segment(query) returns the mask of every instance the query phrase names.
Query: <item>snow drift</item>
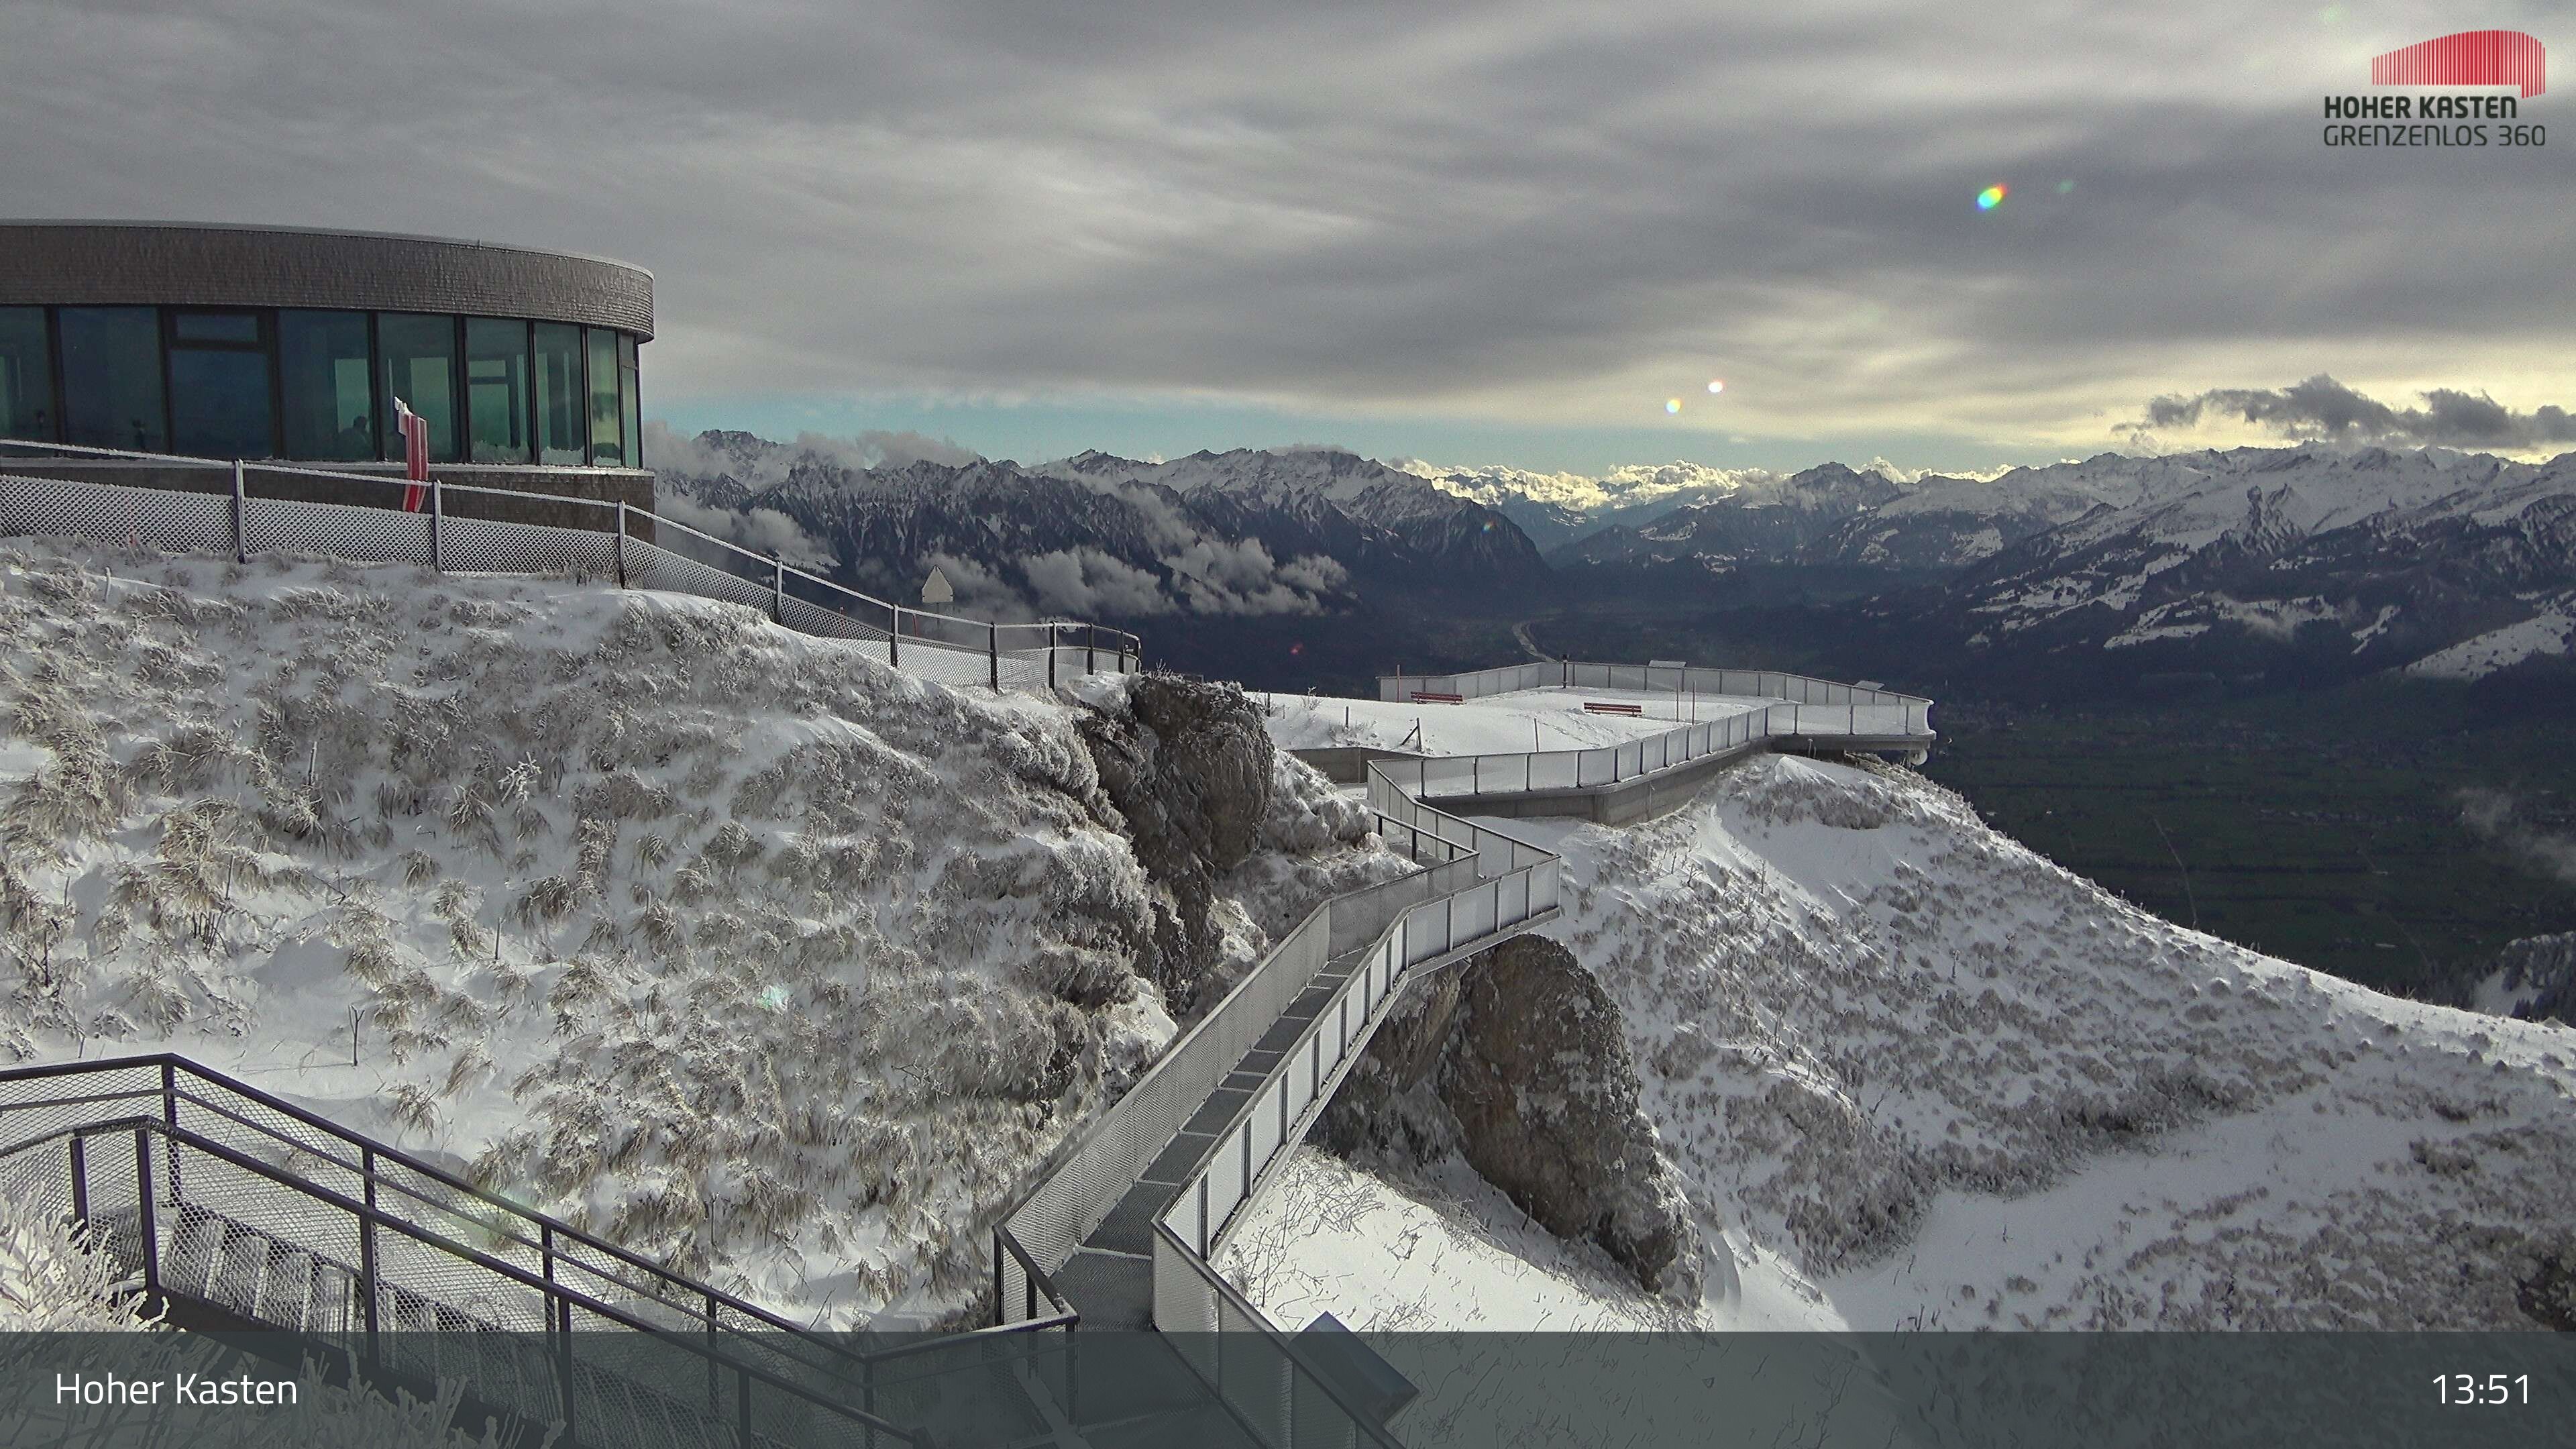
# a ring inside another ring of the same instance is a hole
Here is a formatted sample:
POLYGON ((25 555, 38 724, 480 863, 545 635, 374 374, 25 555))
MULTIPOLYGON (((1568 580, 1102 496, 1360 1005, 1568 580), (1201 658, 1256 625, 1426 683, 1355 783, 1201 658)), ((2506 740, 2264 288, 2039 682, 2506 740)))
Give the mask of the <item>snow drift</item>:
MULTIPOLYGON (((1624 830, 1525 820, 1515 826, 1565 857, 1570 905, 1553 928, 1619 1006, 1659 1138, 1712 1234, 1722 1225, 1736 1258, 1741 1293, 1714 1292, 1690 1320, 1706 1327, 2509 1328, 2576 1326, 2575 1034, 2385 997, 2160 921, 1986 828, 1962 799, 1906 771, 1772 756, 1747 761, 1672 816, 1624 830)), ((1555 1244, 1451 1162, 1370 1178, 1310 1155, 1247 1233, 1241 1267, 1284 1321, 1328 1307, 1356 1327, 1658 1326, 1672 1316, 1596 1256, 1555 1244)))
POLYGON ((13 971, 0 1010, 0 1061, 171 1048, 468 1171, 478 1182, 796 1315, 845 1324, 916 1284, 953 1298, 976 1283, 985 1228, 1040 1157, 1170 1035, 1172 1023, 1130 971, 1154 936, 1148 886, 1064 706, 949 690, 890 671, 859 648, 784 631, 733 605, 536 580, 446 578, 414 568, 268 558, 247 566, 13 540, 0 550, 0 910, 13 971))

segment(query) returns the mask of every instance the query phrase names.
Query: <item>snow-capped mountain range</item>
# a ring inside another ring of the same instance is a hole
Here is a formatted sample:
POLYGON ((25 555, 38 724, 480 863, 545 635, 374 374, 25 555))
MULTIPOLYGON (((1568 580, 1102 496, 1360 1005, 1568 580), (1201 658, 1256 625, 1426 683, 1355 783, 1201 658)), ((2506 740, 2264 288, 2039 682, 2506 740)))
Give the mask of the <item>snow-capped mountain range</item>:
MULTIPOLYGON (((1868 610, 1884 623, 1901 622, 1922 646, 2031 657, 2089 653, 2135 671, 2277 667, 2285 651, 2305 669, 2332 676, 2401 668, 2420 674, 2470 679, 2518 663, 2566 658, 2576 609, 2576 454, 2536 465, 2435 450, 2405 453, 2304 447, 2203 452, 2156 458, 2106 456, 1996 480, 2013 501, 2094 494, 2100 500, 2074 517, 1986 549, 1936 589, 1886 597, 1868 610)), ((1868 546, 1894 550, 1924 537, 1918 520, 1950 509, 1922 489, 1878 511, 1868 546)))
POLYGON ((1760 564, 1887 572, 1888 593, 1863 610, 1921 658, 1955 649, 2013 661, 2072 652, 2115 656, 2124 670, 2258 670, 2306 629, 2304 648, 2348 673, 2395 667, 2434 677, 2473 678, 2530 660, 2567 657, 2576 627, 2576 455, 2536 464, 2435 449, 2400 452, 2310 445, 2140 456, 2115 453, 1979 478, 1827 464, 1785 477, 1737 479, 1727 489, 1680 493, 1551 551, 1553 563, 1611 581, 1662 572, 1686 592, 1688 579, 1760 564))
POLYGON ((1844 629, 1926 667, 2019 670, 2075 655, 2127 673, 2263 674, 2295 646, 2303 669, 2473 678, 2576 651, 2576 456, 2535 464, 2436 449, 2246 448, 2144 456, 2113 454, 1980 476, 1829 463, 1790 474, 1679 463, 1585 475, 1379 462, 1336 449, 1241 450, 1143 462, 1093 451, 1045 464, 855 458, 817 438, 779 445, 744 433, 712 432, 668 443, 656 457, 666 503, 684 520, 906 598, 936 566, 975 610, 1093 617, 1336 615, 1441 594, 1444 614, 1470 615, 1640 592, 1678 607, 1707 607, 1706 581, 1749 568, 1829 568, 1864 600, 1816 629, 1844 629))
POLYGON ((1402 592, 1430 587, 1476 595, 1544 580, 1549 571, 1526 535, 1495 511, 1374 461, 1332 450, 1203 452, 1172 461, 1137 461, 1094 452, 1035 466, 992 460, 880 462, 873 466, 810 441, 780 445, 746 433, 710 431, 656 458, 662 492, 688 522, 705 522, 738 541, 783 540, 801 556, 863 584, 906 595, 935 566, 952 581, 961 604, 989 611, 1132 619, 1174 612, 1251 615, 1313 613, 1347 609, 1361 589, 1402 592))

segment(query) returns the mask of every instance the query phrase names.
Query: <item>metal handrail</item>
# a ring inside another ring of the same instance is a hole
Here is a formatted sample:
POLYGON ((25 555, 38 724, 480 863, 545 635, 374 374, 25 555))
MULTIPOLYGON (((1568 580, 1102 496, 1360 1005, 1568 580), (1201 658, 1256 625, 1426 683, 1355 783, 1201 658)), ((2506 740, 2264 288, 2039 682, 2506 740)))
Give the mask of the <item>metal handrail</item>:
MULTIPOLYGON (((125 1069, 160 1067, 165 1075, 165 1088, 78 1098, 0 1103, 0 1117, 11 1111, 111 1100, 159 1097, 172 1090, 167 1081, 182 1071, 337 1139, 343 1145, 391 1162, 480 1203, 537 1225, 543 1235, 570 1242, 640 1270, 656 1283, 671 1285, 674 1308, 682 1308, 679 1297, 719 1305, 854 1363, 866 1363, 869 1354, 841 1347, 773 1313, 716 1288, 668 1271, 647 1259, 545 1213, 512 1202, 402 1150, 350 1130, 252 1086, 203 1067, 180 1055, 163 1053, 0 1069, 0 1084, 125 1069)), ((224 1111, 224 1115, 276 1141, 314 1155, 417 1200, 427 1201, 407 1186, 366 1167, 333 1158, 261 1124, 224 1111)), ((718 1331, 725 1326, 708 1314, 697 1320, 718 1331)), ((186 1100, 213 1107, 193 1093, 186 1100)))
POLYGON ((1401 761, 1373 761, 1410 775, 1421 799, 1484 795, 1482 774, 1487 761, 1574 761, 1574 778, 1570 783, 1541 786, 1525 783, 1535 776, 1535 765, 1523 765, 1522 786, 1496 792, 1519 795, 1544 790, 1587 789, 1624 782, 1750 748, 1773 739, 1830 738, 1803 728, 1809 722, 1794 712, 1847 710, 1846 734, 1854 738, 1895 738, 1928 746, 1939 737, 1936 731, 1906 729, 1893 736, 1864 736, 1857 728, 1857 710, 1905 708, 1898 704, 1833 705, 1783 702, 1614 744, 1530 752, 1495 752, 1401 761), (1466 760, 1471 768, 1466 790, 1435 787, 1428 778, 1432 767, 1466 760), (1622 759, 1631 750, 1642 756, 1650 745, 1662 758, 1659 764, 1629 770, 1622 759), (1581 775, 1584 762, 1607 757, 1611 771, 1606 779, 1585 780, 1581 775), (1786 729, 1778 727, 1776 716, 1779 710, 1792 711, 1786 729), (1692 747, 1691 737, 1708 731, 1706 747, 1692 747), (1733 738, 1738 721, 1747 721, 1742 738, 1733 738), (1683 753, 1674 754, 1677 741, 1683 753))
MULTIPOLYGON (((1069 620, 1034 621, 1022 623, 970 619, 907 606, 877 598, 785 564, 774 556, 762 555, 651 510, 620 502, 490 487, 486 485, 440 483, 440 488, 562 505, 613 508, 652 519, 656 529, 675 528, 772 572, 793 572, 818 585, 899 617, 932 619, 973 629, 1034 628, 1079 624, 1101 637, 1122 641, 1124 654, 1141 658, 1141 636, 1112 627, 1069 620)), ((380 487, 405 484, 405 478, 305 466, 276 460, 221 460, 121 449, 0 438, 0 446, 39 455, 61 452, 91 458, 140 461, 206 470, 242 469, 345 481, 380 487)))
MULTIPOLYGON (((1267 1336, 1293 1369, 1323 1392, 1356 1430, 1381 1449, 1405 1449, 1375 1416, 1352 1406, 1331 1377, 1315 1370, 1287 1335, 1270 1322, 1267 1317, 1164 1224, 1157 1221, 1154 1229, 1158 1239, 1172 1250, 1221 1301, 1267 1336)), ((1198 1368, 1187 1353, 1179 1355, 1196 1375, 1198 1368)), ((1223 1400, 1223 1390, 1211 1382, 1208 1386, 1223 1400)))
MULTIPOLYGON (((1561 682, 1554 687, 1578 687, 1571 676, 1575 669, 1678 669, 1686 677, 1692 673, 1744 673, 1877 696, 1876 702, 1929 705, 1936 701, 1885 688, 1870 688, 1777 670, 1737 670, 1721 667, 1636 665, 1567 659, 1535 664, 1498 666, 1487 669, 1434 674, 1398 674, 1378 676, 1382 701, 1396 697, 1387 692, 1436 681, 1479 685, 1495 682, 1488 677, 1511 675, 1536 668, 1542 678, 1553 672, 1561 682)), ((1507 689, 1456 690, 1470 698, 1535 686, 1514 685, 1507 689)))
MULTIPOLYGON (((550 1303, 572 1306, 722 1365, 745 1381, 756 1380, 799 1400, 852 1421, 854 1426, 893 1436, 903 1444, 925 1444, 925 1439, 865 1410, 840 1403, 711 1347, 719 1338, 652 1324, 615 1306, 481 1252, 436 1231, 395 1217, 369 1202, 347 1196, 263 1162, 217 1140, 153 1116, 140 1115, 58 1128, 0 1151, 2 1158, 66 1135, 78 1139, 127 1133, 155 1134, 352 1216, 476 1265, 534 1291, 550 1303)), ((152 1215, 156 1197, 147 1179, 137 1184, 142 1236, 147 1244, 154 1242, 152 1215)), ((146 1292, 161 1293, 156 1262, 148 1252, 142 1261, 146 1292)), ((370 1295, 379 1290, 381 1280, 364 1268, 358 1274, 370 1295)), ((372 1356, 379 1331, 370 1317, 367 1335, 372 1356)), ((86 1198, 85 1188, 76 1179, 75 1196, 86 1198)), ((743 1412, 748 1415, 748 1395, 743 1396, 743 1412)), ((549 1326, 559 1320, 549 1312, 549 1326)))
MULTIPOLYGON (((1120 1098, 1122 1103, 1146 1091, 1159 1077, 1188 1060, 1190 1049, 1226 1018, 1227 1008, 1262 985, 1265 972, 1284 957, 1287 946, 1311 927, 1323 928, 1329 937, 1330 914, 1337 904, 1346 906, 1428 876, 1441 867, 1435 865, 1391 879, 1337 893, 1318 903, 1293 927, 1280 935, 1265 956, 1241 977, 1218 1002, 1182 1033, 1120 1098)), ((1057 1175, 1104 1136, 1121 1125, 1115 1103, 1079 1133, 1061 1141, 1031 1177, 1035 1185, 1003 1220, 1005 1225, 1037 1198, 1057 1175)), ((1501 832, 1488 830, 1481 832, 1533 852, 1544 861, 1556 861, 1557 856, 1501 832)), ((1420 808, 1474 835, 1480 828, 1426 805, 1420 808)), ((1449 864, 1460 858, 1461 843, 1431 831, 1418 831, 1448 845, 1452 851, 1449 864)))

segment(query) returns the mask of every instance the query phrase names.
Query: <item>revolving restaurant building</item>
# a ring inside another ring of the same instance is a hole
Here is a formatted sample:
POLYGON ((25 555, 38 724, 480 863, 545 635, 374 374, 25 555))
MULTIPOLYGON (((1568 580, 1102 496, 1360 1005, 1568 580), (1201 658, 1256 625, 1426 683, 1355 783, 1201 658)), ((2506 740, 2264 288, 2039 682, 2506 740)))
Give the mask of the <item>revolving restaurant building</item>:
MULTIPOLYGON (((395 419, 397 398, 428 421, 430 460, 449 482, 650 504, 653 490, 640 451, 639 347, 653 336, 652 276, 622 263, 470 241, 298 229, 166 223, 0 221, 0 438, 224 459, 279 459, 356 472, 400 474, 404 447, 395 419)), ((100 460, 82 468, 105 482, 149 466, 100 460)))

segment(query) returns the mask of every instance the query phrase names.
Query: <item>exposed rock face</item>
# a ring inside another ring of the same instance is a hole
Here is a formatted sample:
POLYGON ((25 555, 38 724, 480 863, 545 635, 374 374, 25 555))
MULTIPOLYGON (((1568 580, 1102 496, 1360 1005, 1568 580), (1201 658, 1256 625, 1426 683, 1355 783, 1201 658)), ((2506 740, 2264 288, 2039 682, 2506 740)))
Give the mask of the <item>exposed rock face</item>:
POLYGON ((1594 1241, 1637 1274, 1641 1285, 1695 1303, 1702 1287, 1701 1243, 1688 1205, 1659 1154, 1653 1127, 1640 1109, 1638 1082, 1617 1005, 1561 944, 1526 935, 1495 948, 1467 977, 1454 1037, 1439 1083, 1440 1097, 1459 1122, 1465 1159, 1541 1224, 1561 1237, 1594 1241))
POLYGON ((1142 964, 1176 1014, 1190 1010, 1220 950, 1219 934, 1210 918, 1214 878, 1240 864, 1253 852, 1272 807, 1274 752, 1256 708, 1236 689, 1150 673, 1134 679, 1126 694, 1127 711, 1095 707, 1080 723, 1080 733, 1094 760, 1103 790, 1116 809, 1154 888, 1155 959, 1142 964))
POLYGON ((1387 1150, 1424 1158, 1455 1152, 1551 1233, 1597 1244, 1648 1288, 1678 1301, 1696 1303, 1703 1287, 1702 1242, 1690 1207, 1658 1149, 1656 1133, 1639 1105, 1639 1083, 1617 1006, 1562 945, 1525 935, 1416 987, 1380 1031, 1322 1122, 1321 1139, 1337 1151, 1387 1150))

